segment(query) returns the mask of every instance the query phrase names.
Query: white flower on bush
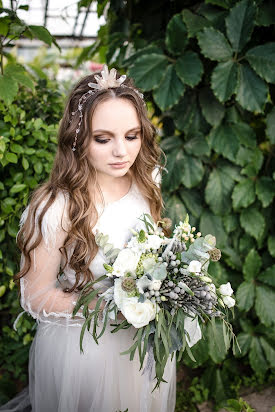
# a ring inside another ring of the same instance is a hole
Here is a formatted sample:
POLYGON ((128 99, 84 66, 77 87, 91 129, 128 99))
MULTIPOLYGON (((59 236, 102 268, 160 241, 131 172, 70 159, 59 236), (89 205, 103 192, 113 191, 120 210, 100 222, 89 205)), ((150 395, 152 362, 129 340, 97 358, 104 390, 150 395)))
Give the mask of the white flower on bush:
POLYGON ((114 272, 117 273, 124 274, 128 272, 134 273, 136 269, 138 262, 140 258, 140 253, 136 253, 131 250, 127 248, 120 251, 113 265, 114 272))
POLYGON ((231 296, 233 294, 233 290, 231 286, 230 282, 225 283, 227 284, 222 284, 219 289, 219 290, 221 294, 221 295, 226 296, 231 296))
POLYGON ((199 261, 195 260, 192 260, 189 264, 188 268, 187 269, 188 271, 194 273, 192 272, 199 273, 201 270, 202 265, 199 261))
POLYGON ((222 296, 224 304, 229 308, 234 307, 235 305, 235 299, 230 296, 222 296))
POLYGON ((125 300, 123 302, 121 310, 122 313, 130 324, 131 324, 136 328, 140 328, 149 324, 149 322, 155 319, 157 308, 156 304, 152 302, 147 298, 143 303, 139 302, 137 297, 133 297, 125 300))

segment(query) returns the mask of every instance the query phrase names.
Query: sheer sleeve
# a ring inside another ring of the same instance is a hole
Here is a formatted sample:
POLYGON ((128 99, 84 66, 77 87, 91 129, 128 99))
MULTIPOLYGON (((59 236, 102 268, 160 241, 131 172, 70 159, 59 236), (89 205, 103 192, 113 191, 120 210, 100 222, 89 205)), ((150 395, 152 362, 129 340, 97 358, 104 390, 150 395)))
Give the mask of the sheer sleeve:
MULTIPOLYGON (((67 205, 68 201, 65 195, 60 193, 44 215, 42 222, 42 234, 43 238, 39 246, 31 252, 32 261, 30 269, 25 276, 20 279, 21 300, 20 301, 22 308, 38 321, 42 321, 52 323, 79 324, 79 320, 84 318, 81 309, 74 318, 72 313, 78 297, 77 293, 64 293, 57 279, 61 262, 61 253, 59 249, 64 243, 69 225, 67 214, 67 205)), ((37 225, 39 214, 44 206, 43 201, 39 208, 36 216, 32 219, 34 225, 37 225)), ((28 207, 22 215, 21 224, 24 222, 28 214, 28 207)), ((23 255, 21 261, 21 266, 24 262, 23 255)))

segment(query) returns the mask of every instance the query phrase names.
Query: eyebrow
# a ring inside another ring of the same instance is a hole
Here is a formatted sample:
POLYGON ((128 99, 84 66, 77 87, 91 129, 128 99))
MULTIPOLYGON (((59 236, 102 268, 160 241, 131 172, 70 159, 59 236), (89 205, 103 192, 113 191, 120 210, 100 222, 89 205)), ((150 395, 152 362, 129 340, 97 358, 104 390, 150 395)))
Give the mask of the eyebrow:
MULTIPOLYGON (((114 136, 113 135, 115 134, 110 131, 102 129, 98 129, 94 131, 93 130, 92 134, 99 133, 97 132, 104 133, 114 136)), ((134 131, 141 131, 141 129, 139 126, 137 127, 132 128, 125 133, 128 133, 134 131)))

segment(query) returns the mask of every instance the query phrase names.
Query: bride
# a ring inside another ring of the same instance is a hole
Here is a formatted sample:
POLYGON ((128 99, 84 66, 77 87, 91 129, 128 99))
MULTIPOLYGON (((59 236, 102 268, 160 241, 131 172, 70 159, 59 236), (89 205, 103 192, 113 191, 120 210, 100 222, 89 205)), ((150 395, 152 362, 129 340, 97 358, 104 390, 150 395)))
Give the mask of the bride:
MULTIPOLYGON (((175 407, 176 389, 176 364, 175 357, 166 363, 164 378, 168 383, 161 383, 160 388, 151 393, 155 383, 139 370, 138 354, 131 362, 128 356, 119 354, 131 346, 135 331, 134 327, 112 334, 110 323, 97 345, 90 334, 86 331, 83 342, 84 353, 80 353, 80 333, 84 320, 81 309, 74 318, 72 314, 81 289, 89 280, 98 278, 105 273, 103 266, 104 256, 95 243, 96 230, 108 235, 111 243, 117 248, 122 248, 131 236, 131 228, 137 227, 142 223, 138 218, 144 213, 150 213, 156 222, 160 219, 163 206, 159 185, 160 159, 160 150, 156 143, 156 130, 148 119, 143 95, 134 87, 133 81, 104 66, 101 76, 97 74, 88 76, 79 81, 70 94, 60 126, 57 153, 49 181, 37 189, 21 219, 21 228, 18 235, 18 244, 22 252, 20 271, 15 278, 20 284, 21 295, 20 302, 24 310, 37 320, 37 330, 29 353, 29 386, 0 409, 2 411, 69 412, 115 412, 127 410, 131 412, 173 412, 175 407)), ((110 287, 108 279, 97 284, 101 291, 110 287)), ((95 308, 96 299, 88 305, 91 310, 95 308)))

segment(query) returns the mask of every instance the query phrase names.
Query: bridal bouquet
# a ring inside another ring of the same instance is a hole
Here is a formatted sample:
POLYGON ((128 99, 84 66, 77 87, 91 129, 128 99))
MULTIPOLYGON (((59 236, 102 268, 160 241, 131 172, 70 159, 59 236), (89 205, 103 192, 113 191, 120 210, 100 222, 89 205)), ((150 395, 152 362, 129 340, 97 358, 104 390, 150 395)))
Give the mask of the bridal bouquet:
MULTIPOLYGON (((217 249, 215 237, 209 234, 204 237, 195 228, 190 226, 188 216, 176 226, 170 239, 164 235, 163 230, 169 219, 164 219, 156 225, 149 214, 144 214, 141 218, 144 229, 132 230, 133 236, 122 250, 114 249, 112 244, 108 243, 108 236, 101 233, 96 233, 96 242, 105 254, 106 262, 104 266, 106 273, 98 279, 89 283, 83 288, 74 310, 75 315, 82 305, 85 319, 80 336, 80 346, 82 351, 83 336, 86 329, 90 330, 92 318, 94 320, 92 334, 96 343, 104 333, 108 319, 114 320, 112 333, 132 326, 137 329, 132 346, 124 354, 129 354, 131 361, 137 349, 142 369, 146 353, 155 360, 156 384, 155 389, 163 380, 164 368, 170 355, 177 354, 180 360, 185 349, 193 362, 194 360, 190 347, 201 338, 201 330, 199 325, 209 321, 213 324, 213 331, 217 333, 215 326, 215 318, 220 318, 223 322, 224 343, 229 346, 231 339, 234 335, 231 324, 226 321, 227 310, 235 305, 232 288, 229 282, 221 286, 215 285, 208 272, 209 261, 217 262, 221 256, 221 251, 217 249), (92 287, 106 278, 112 279, 112 286, 100 294, 92 287), (99 295, 95 310, 88 310, 88 303, 99 295), (119 323, 117 317, 119 310, 126 319, 119 323), (99 307, 104 299, 105 306, 102 314, 99 307), (99 319, 101 330, 99 334, 99 319)), ((152 362, 148 362, 147 369, 152 362)))

